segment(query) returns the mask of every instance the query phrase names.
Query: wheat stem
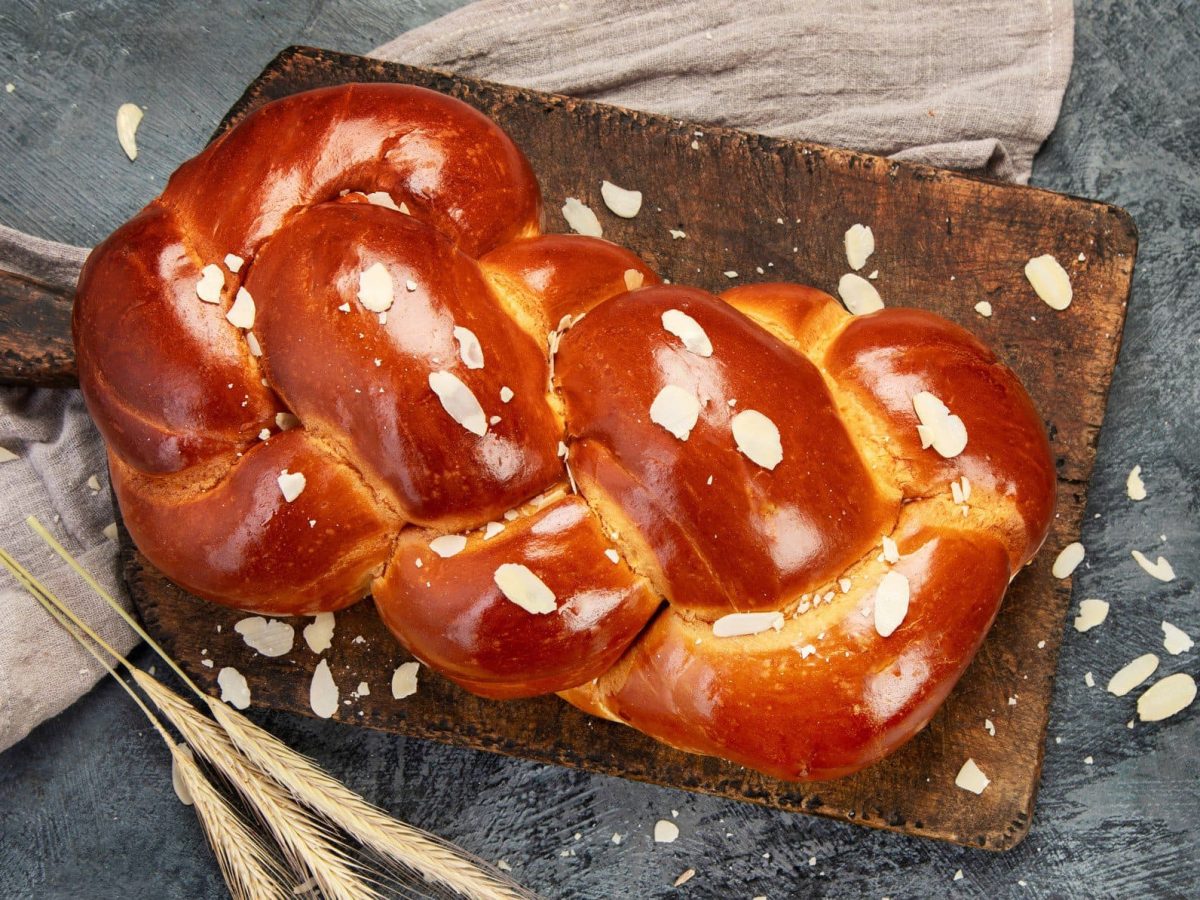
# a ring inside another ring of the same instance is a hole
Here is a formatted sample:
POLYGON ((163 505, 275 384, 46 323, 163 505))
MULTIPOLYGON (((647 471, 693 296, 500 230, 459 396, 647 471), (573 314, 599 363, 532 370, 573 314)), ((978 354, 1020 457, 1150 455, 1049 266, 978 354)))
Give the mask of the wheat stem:
POLYGON ((197 816, 231 893, 238 900, 259 900, 289 900, 290 894, 283 882, 283 874, 277 863, 259 839, 209 783, 190 756, 175 742, 155 715, 81 631, 86 634, 133 672, 135 668, 67 608, 59 599, 6 551, 0 548, 0 561, 16 579, 77 642, 95 658, 135 702, 170 750, 174 765, 192 796, 197 816))

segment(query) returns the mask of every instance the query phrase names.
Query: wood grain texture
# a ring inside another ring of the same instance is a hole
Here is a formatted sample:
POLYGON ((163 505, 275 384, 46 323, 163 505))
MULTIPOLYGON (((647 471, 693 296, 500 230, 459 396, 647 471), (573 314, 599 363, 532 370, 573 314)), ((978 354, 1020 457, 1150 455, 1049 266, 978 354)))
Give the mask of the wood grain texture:
POLYGON ((35 280, 0 270, 0 384, 34 385, 59 387, 75 385, 76 380, 71 331, 71 297, 35 280))
MULTIPOLYGON (((723 272, 738 271, 737 282, 789 279, 833 291, 846 267, 841 235, 855 221, 871 224, 879 247, 866 269, 879 268, 878 286, 887 303, 933 309, 979 334, 1022 377, 1047 421, 1060 473, 1059 515, 1044 554, 1015 583, 985 648, 927 731, 886 762, 840 782, 803 786, 776 782, 719 761, 682 755, 626 728, 588 718, 553 698, 502 704, 478 699, 427 673, 416 697, 396 703, 385 688, 392 668, 405 658, 366 603, 342 614, 329 658, 335 677, 370 671, 373 693, 337 715, 374 727, 995 849, 1013 846, 1028 829, 1040 768, 1051 684, 1070 588, 1048 573, 1055 552, 1078 532, 1100 422, 1123 323, 1137 242, 1131 219, 1115 207, 818 146, 690 125, 668 119, 322 51, 293 49, 278 57, 233 109, 222 128, 263 102, 295 91, 352 80, 394 80, 424 85, 455 95, 496 118, 530 157, 546 197, 549 230, 566 230, 558 209, 566 196, 577 196, 600 213, 607 237, 632 248, 667 278, 719 291, 732 283, 723 272), (1066 313, 1054 313, 1034 296, 1021 272, 1028 257, 1051 252, 1071 271, 1076 301, 1066 313), (633 221, 605 213, 598 188, 603 178, 644 191, 646 206, 633 221), (993 783, 980 798, 954 788, 953 777, 967 756, 974 758, 993 783), (985 320, 972 310, 978 299, 989 299, 997 313, 985 320), (673 241, 667 229, 684 229, 688 238, 673 241), (983 730, 986 717, 996 725, 995 738, 983 730)), ((246 653, 232 626, 241 616, 191 599, 150 570, 126 544, 126 573, 144 619, 197 679, 212 687, 217 669, 200 667, 201 658, 234 659, 246 653)), ((317 658, 303 647, 280 659, 257 658, 245 667, 258 703, 309 714, 307 687, 317 658)))

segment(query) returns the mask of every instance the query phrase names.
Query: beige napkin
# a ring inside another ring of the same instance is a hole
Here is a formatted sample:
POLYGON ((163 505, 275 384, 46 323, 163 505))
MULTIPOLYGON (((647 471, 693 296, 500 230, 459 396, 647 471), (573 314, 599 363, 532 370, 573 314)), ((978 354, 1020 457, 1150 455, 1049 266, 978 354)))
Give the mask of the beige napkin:
MULTIPOLYGON (((1055 123, 1072 62, 1073 12, 1070 0, 882 0, 854 3, 747 3, 574 0, 551 2, 482 0, 399 37, 375 51, 378 57, 613 103, 699 122, 847 146, 943 166, 984 171, 998 178, 1027 181, 1033 156, 1055 123)), ((0 530, 6 545, 125 648, 133 640, 28 533, 21 520, 33 511, 114 590, 117 583, 115 547, 101 532, 112 519, 101 445, 75 391, 0 389, 0 444, 20 457, 0 465, 0 530), (95 493, 86 484, 94 473, 103 487, 95 493)), ((0 576, 0 750, 87 692, 101 674, 29 598, 0 576)), ((72 283, 85 251, 0 228, 0 267, 57 283, 72 283)))

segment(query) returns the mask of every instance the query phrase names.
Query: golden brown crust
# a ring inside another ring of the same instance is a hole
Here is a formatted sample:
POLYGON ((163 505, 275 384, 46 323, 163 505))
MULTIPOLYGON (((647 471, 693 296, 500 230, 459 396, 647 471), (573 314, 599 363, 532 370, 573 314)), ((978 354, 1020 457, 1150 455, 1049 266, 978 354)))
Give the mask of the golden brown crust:
POLYGON ((661 280, 629 250, 579 235, 540 235, 541 196, 527 162, 499 128, 466 105, 429 91, 398 85, 352 85, 292 96, 261 108, 177 172, 160 198, 94 250, 81 277, 74 322, 81 386, 109 447, 114 487, 133 540, 174 581, 212 601, 279 615, 343 608, 372 587, 382 619, 416 656, 472 691, 495 698, 556 692, 591 713, 627 723, 681 749, 719 755, 786 779, 830 778, 861 768, 894 750, 926 724, 982 643, 1010 578, 1038 549, 1054 511, 1054 465, 1041 423, 1019 381, 967 332, 931 314, 894 308, 854 319, 822 291, 796 285, 743 285, 718 297, 661 280), (948 458, 921 444, 912 398, 930 391, 966 424, 966 449, 948 458), (696 421, 685 437, 668 431, 649 410, 666 387, 696 399, 696 421), (778 458, 739 446, 733 422, 753 410, 778 434, 778 458), (359 296, 362 276, 377 263, 388 274, 393 302, 384 315, 359 296), (732 612, 765 612, 774 628, 726 638, 714 624, 732 612), (255 299, 254 337, 225 318, 242 287, 255 299), (876 623, 876 609, 895 602, 897 578, 908 586, 908 608, 893 630, 876 623), (506 565, 537 579, 538 604, 496 579, 506 565), (207 265, 218 265, 223 285, 216 303, 201 302, 196 285, 207 265), (431 388, 438 373, 450 374, 478 407, 448 401, 431 388))

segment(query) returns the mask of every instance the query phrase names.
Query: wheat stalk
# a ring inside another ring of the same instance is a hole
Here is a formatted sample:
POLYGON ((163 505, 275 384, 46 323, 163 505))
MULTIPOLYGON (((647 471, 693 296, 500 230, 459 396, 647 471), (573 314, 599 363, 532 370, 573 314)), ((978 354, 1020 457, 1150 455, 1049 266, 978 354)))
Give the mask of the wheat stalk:
POLYGON ((366 846, 461 894, 481 900, 523 900, 532 896, 530 892, 483 868, 476 862, 464 857, 462 851, 421 830, 392 818, 322 770, 317 765, 221 702, 206 697, 211 712, 246 757, 286 788, 304 804, 320 813, 366 846))
MULTIPOLYGON (((443 885, 459 894, 479 900, 528 900, 536 895, 454 845, 424 831, 390 817, 265 730, 199 688, 148 633, 32 515, 25 522, 117 612, 207 706, 226 733, 222 733, 190 705, 143 672, 125 663, 142 689, 156 701, 184 736, 183 720, 194 730, 199 740, 206 741, 227 765, 242 765, 237 749, 256 767, 249 770, 265 781, 260 772, 269 775, 295 798, 379 854, 421 874, 428 881, 443 885)), ((279 840, 291 859, 289 841, 279 840)), ((219 762, 212 763, 225 774, 219 762)), ((226 774, 236 786, 239 782, 226 774)))
MULTIPOLYGON (((96 659, 128 694, 158 733, 171 752, 176 768, 192 796, 196 814, 232 895, 238 900, 288 900, 290 893, 283 881, 283 872, 268 850, 207 780, 194 761, 172 738, 155 715, 119 675, 108 661, 81 633, 81 629, 92 630, 81 623, 75 625, 74 619, 57 598, 6 551, 0 548, 0 561, 14 577, 78 643, 96 659)), ((89 636, 108 652, 130 665, 93 631, 89 636)))

